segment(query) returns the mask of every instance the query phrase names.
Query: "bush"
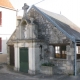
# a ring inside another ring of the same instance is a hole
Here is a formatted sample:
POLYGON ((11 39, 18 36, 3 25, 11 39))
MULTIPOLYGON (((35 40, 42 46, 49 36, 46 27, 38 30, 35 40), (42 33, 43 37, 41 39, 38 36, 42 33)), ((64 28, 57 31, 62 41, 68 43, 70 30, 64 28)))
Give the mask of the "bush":
POLYGON ((54 66, 54 64, 50 63, 43 63, 42 66, 54 66))

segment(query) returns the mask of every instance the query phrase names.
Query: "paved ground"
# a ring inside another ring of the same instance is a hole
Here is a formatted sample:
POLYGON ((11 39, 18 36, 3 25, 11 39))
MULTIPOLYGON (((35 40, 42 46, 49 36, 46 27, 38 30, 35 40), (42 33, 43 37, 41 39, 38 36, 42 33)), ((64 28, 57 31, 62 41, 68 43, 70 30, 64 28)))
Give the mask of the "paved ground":
POLYGON ((32 76, 27 74, 22 75, 24 74, 20 73, 18 73, 11 71, 8 69, 7 69, 6 65, 0 65, 0 80, 80 80, 80 75, 76 76, 77 77, 65 75, 58 75, 48 76, 40 74, 32 76))

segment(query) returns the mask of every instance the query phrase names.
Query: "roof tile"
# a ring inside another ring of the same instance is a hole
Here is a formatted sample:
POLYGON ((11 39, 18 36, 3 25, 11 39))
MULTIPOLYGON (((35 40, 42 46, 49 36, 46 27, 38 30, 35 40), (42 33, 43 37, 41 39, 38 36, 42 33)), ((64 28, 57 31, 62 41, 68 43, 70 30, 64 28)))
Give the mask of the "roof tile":
POLYGON ((0 6, 3 7, 11 9, 15 9, 14 8, 12 5, 9 0, 0 0, 0 6))

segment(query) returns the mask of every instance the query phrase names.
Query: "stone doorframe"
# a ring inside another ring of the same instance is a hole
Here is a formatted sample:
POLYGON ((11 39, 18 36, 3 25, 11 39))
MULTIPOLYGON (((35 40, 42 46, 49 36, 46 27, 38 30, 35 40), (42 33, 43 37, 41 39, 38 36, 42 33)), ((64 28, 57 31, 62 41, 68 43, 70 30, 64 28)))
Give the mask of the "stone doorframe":
POLYGON ((15 66, 14 70, 19 71, 20 67, 20 58, 19 55, 20 57, 19 51, 20 46, 21 47, 25 47, 23 46, 28 47, 29 51, 28 49, 28 55, 29 59, 28 57, 29 61, 28 59, 29 63, 29 68, 28 73, 31 74, 35 74, 40 68, 40 63, 41 65, 40 58, 40 50, 39 45, 36 45, 39 43, 35 42, 31 43, 33 42, 26 42, 24 46, 24 43, 15 43, 14 45, 15 51, 14 49, 15 53, 15 66))

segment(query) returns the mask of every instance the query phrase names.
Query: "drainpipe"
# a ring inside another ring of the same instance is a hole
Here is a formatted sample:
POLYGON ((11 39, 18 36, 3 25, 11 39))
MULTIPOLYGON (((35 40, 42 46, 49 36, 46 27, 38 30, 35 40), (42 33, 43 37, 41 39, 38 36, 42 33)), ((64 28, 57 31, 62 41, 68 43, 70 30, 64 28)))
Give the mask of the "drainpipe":
POLYGON ((74 76, 78 75, 77 74, 77 70, 76 69, 77 65, 76 61, 77 57, 76 52, 76 42, 74 42, 74 76))

